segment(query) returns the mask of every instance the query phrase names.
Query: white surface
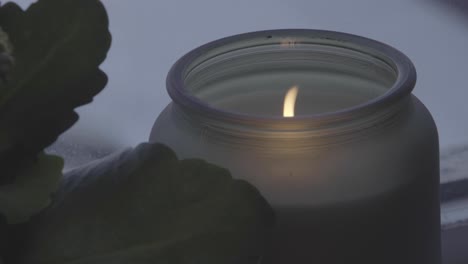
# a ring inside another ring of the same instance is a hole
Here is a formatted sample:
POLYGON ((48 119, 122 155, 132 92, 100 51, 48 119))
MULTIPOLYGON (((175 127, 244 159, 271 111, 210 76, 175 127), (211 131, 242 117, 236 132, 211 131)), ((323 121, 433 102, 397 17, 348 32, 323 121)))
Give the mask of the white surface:
MULTIPOLYGON (((440 164, 441 176, 441 183, 444 183, 468 178, 468 145, 462 145, 456 147, 444 149, 441 154, 440 164)), ((467 216, 468 219, 468 213, 467 216)))
MULTIPOLYGON (((103 0, 109 12, 113 42, 108 58, 102 67, 110 78, 108 86, 91 104, 80 109, 81 120, 67 135, 73 137, 109 141, 118 145, 131 145, 147 140, 151 127, 157 115, 170 100, 165 91, 165 77, 170 67, 180 56, 199 45, 224 36, 250 31, 278 28, 310 28, 336 30, 366 36, 392 45, 407 54, 414 62, 418 71, 418 81, 415 93, 426 105, 432 113, 439 127, 441 147, 468 142, 468 123, 465 119, 468 115, 467 93, 468 63, 468 17, 462 17, 461 13, 453 12, 432 0, 317 0, 313 1, 303 0, 282 1, 278 0, 247 0, 229 1, 209 0, 187 1, 141 1, 103 0)), ((33 1, 27 0, 16 0, 24 6, 33 1)))
POLYGON ((441 222, 445 229, 450 228, 457 226, 464 226, 468 225, 468 199, 461 199, 452 201, 442 204, 441 212, 441 222))

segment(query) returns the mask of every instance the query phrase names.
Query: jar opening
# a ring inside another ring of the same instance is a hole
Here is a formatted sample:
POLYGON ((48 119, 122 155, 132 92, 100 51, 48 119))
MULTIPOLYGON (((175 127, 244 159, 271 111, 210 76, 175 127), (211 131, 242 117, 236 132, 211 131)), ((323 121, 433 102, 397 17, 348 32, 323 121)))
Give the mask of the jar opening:
POLYGON ((284 119, 283 110, 286 91, 292 87, 298 88, 294 119, 341 119, 351 113, 375 111, 409 94, 414 86, 416 75, 413 65, 405 55, 387 45, 362 37, 336 32, 313 30, 275 30, 250 33, 225 38, 205 45, 194 50, 183 57, 176 63, 169 74, 167 81, 169 94, 176 103, 193 110, 239 120, 259 119, 268 120, 284 119))
POLYGON ((392 87, 396 80, 397 76, 396 70, 384 61, 361 52, 340 47, 303 42, 295 44, 283 45, 281 39, 275 44, 245 47, 219 54, 214 53, 210 58, 199 63, 195 62, 189 65, 184 81, 187 93, 212 107, 235 113, 241 113, 249 115, 278 116, 283 116, 283 104, 286 92, 293 86, 298 92, 297 101, 295 105, 295 115, 303 116, 333 112, 353 107, 366 102, 384 94, 392 87))

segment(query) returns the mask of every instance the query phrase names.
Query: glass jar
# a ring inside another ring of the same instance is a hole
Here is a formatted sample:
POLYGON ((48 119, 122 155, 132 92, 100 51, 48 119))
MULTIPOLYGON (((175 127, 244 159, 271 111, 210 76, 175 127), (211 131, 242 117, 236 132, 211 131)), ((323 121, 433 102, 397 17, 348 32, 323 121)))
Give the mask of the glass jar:
POLYGON ((263 264, 284 263, 308 263, 335 264, 339 263, 440 264, 440 220, 438 195, 439 173, 438 135, 433 119, 422 103, 411 92, 416 82, 416 72, 410 60, 394 48, 370 39, 343 33, 315 30, 274 30, 249 33, 225 38, 204 45, 188 53, 175 63, 167 77, 167 89, 173 101, 165 109, 157 119, 151 132, 150 141, 163 143, 172 148, 180 158, 200 158, 228 169, 235 178, 244 179, 254 185, 276 210, 277 223, 270 249, 263 258, 263 264), (292 88, 298 92, 293 115, 286 116, 283 112, 285 94, 292 88))

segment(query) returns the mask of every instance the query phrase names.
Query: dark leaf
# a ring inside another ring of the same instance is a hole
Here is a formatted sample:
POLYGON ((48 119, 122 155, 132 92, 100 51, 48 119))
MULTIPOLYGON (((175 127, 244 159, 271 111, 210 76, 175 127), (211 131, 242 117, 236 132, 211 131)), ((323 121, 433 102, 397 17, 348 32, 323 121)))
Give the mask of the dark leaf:
POLYGON ((20 223, 29 220, 30 216, 36 214, 48 206, 51 201, 51 194, 55 191, 59 184, 62 175, 63 161, 60 157, 43 154, 39 154, 37 160, 24 164, 16 170, 15 181, 10 184, 0 186, 0 218, 5 218, 6 222, 10 224, 20 223))
MULTIPOLYGON (((34 156, 56 139, 58 135, 70 127, 78 118, 74 108, 92 101, 93 96, 100 92, 106 84, 108 77, 98 68, 105 58, 110 45, 107 14, 101 2, 97 0, 39 0, 23 12, 16 4, 10 3, 0 6, 0 27, 7 33, 12 45, 14 64, 9 75, 9 80, 0 92, 0 167, 2 171, 13 162, 34 156)), ((11 173, 1 173, 0 184, 12 181, 11 173)))
POLYGON ((91 264, 146 263, 190 264, 194 263, 207 264, 240 264, 257 263, 271 231, 274 219, 272 210, 257 190, 245 181, 232 179, 228 171, 200 160, 193 159, 179 161, 171 150, 161 145, 142 144, 132 150, 128 150, 82 168, 75 169, 66 175, 53 205, 32 222, 30 231, 22 251, 18 253, 21 259, 18 263, 50 264, 55 263, 91 264))

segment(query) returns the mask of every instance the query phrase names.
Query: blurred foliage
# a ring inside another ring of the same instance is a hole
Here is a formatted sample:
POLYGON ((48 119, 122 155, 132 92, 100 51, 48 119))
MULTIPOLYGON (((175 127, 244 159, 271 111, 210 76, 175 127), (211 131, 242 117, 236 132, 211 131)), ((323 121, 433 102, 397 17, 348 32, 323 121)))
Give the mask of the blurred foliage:
POLYGON ((273 210, 254 187, 242 180, 234 180, 228 171, 198 159, 178 160, 174 153, 164 145, 144 143, 135 148, 118 153, 99 161, 71 171, 66 175, 53 204, 32 222, 27 237, 28 242, 17 255, 22 257, 14 263, 72 263, 76 264, 93 263, 196 263, 213 264, 258 263, 273 225, 273 210))
POLYGON ((58 136, 77 121, 78 115, 74 112, 74 108, 92 101, 93 96, 100 92, 106 84, 108 78, 98 67, 105 58, 110 45, 107 15, 102 3, 96 0, 40 0, 24 11, 15 3, 0 4, 0 220, 0 253, 3 254, 8 244, 8 224, 16 224, 24 222, 48 206, 51 200, 51 194, 56 190, 62 176, 63 160, 59 157, 43 154, 43 149, 55 141, 58 136))
MULTIPOLYGON (((7 35, 10 42, 14 62, 8 74, 8 82, 2 84, 0 91, 0 165, 2 169, 6 167, 18 167, 10 165, 33 157, 56 140, 58 136, 76 122, 78 118, 74 108, 92 101, 93 96, 100 92, 106 84, 108 78, 98 67, 104 60, 110 45, 111 38, 108 29, 108 19, 103 4, 96 0, 40 0, 24 11, 16 4, 10 3, 0 6, 0 26, 7 35)), ((10 182, 14 180, 14 175, 10 172, 0 174, 0 183, 10 182)))
POLYGON ((93 96, 103 89, 107 80, 106 76, 98 67, 105 57, 110 45, 110 38, 106 11, 98 0, 40 0, 24 11, 17 5, 11 2, 0 6, 0 46, 5 60, 0 60, 5 78, 0 84, 0 213, 5 214, 9 222, 23 221, 47 206, 50 194, 55 189, 61 176, 62 162, 58 161, 59 157, 47 156, 39 153, 79 118, 73 109, 91 101, 93 96), (14 200, 16 205, 21 204, 22 208, 12 208, 14 200), (39 196, 36 188, 42 188, 39 196), (23 188, 30 188, 29 192, 23 188))
POLYGON ((59 135, 72 126, 78 118, 75 108, 90 102, 106 85, 108 77, 98 68, 106 57, 111 41, 106 10, 99 0, 39 0, 24 11, 14 3, 0 4, 0 263, 100 263, 257 263, 273 226, 273 211, 254 187, 243 181, 232 179, 228 171, 200 160, 178 160, 171 150, 161 145, 145 144, 69 172, 62 180, 63 159, 43 153, 43 149, 55 141, 59 135))

